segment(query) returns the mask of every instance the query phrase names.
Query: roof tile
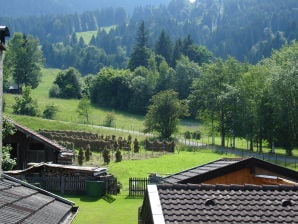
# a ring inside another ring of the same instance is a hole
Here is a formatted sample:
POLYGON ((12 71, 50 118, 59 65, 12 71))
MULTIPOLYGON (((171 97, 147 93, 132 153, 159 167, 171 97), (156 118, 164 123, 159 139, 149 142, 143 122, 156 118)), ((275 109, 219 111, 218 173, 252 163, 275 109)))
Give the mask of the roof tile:
POLYGON ((35 187, 17 180, 14 181, 14 179, 6 175, 2 175, 0 178, 0 223, 11 224, 20 223, 41 224, 39 223, 50 224, 60 223, 66 217, 72 217, 73 215, 72 209, 73 203, 65 200, 61 200, 61 198, 35 187))
POLYGON ((177 223, 262 223, 295 223, 298 219, 298 191, 297 186, 273 186, 239 185, 181 185, 159 185, 158 190, 165 220, 168 224, 177 223), (281 205, 283 201, 289 200, 292 202, 285 206, 281 205))

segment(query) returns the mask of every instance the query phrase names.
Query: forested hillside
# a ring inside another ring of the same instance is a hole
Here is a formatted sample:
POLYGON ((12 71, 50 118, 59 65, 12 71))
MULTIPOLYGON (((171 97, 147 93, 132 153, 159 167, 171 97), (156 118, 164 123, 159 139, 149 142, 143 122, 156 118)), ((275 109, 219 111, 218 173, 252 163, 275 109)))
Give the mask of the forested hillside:
MULTIPOLYGON (((196 44, 205 46, 216 56, 225 58, 230 55, 242 61, 247 60, 252 63, 257 63, 260 59, 270 56, 273 49, 278 49, 283 45, 289 43, 293 40, 298 38, 298 1, 292 0, 202 0, 191 3, 187 0, 172 0, 168 5, 156 6, 160 1, 150 1, 151 6, 144 6, 145 1, 141 1, 143 5, 134 9, 131 15, 127 10, 127 4, 139 4, 133 1, 122 1, 116 5, 124 7, 104 8, 105 4, 101 5, 101 9, 80 13, 66 14, 58 16, 49 15, 40 17, 10 18, 0 18, 1 23, 9 26, 12 32, 23 32, 37 37, 46 48, 45 53, 45 58, 53 58, 53 50, 57 55, 57 60, 61 61, 60 54, 65 56, 64 47, 72 48, 72 46, 65 46, 70 36, 75 32, 100 30, 91 44, 99 51, 106 55, 101 63, 108 66, 125 67, 128 58, 132 52, 137 28, 140 22, 144 21, 149 33, 149 46, 153 47, 162 29, 169 36, 172 44, 180 38, 185 38, 188 34, 196 44), (102 32, 101 27, 115 25, 109 32, 102 32), (116 54, 120 57, 117 62, 113 61, 116 54), (60 46, 62 41, 64 46, 60 46), (63 52, 58 51, 63 48, 63 52)), ((12 7, 18 2, 18 6, 24 2, 28 2, 25 11, 38 10, 38 6, 53 12, 55 5, 70 3, 84 10, 87 5, 92 6, 99 1, 51 1, 48 6, 44 0, 35 5, 27 1, 13 1, 1 3, 1 8, 12 7)), ((49 66, 61 67, 62 66, 51 62, 49 66)), ((115 6, 117 1, 109 1, 111 6, 115 6)), ((66 10, 73 6, 64 7, 59 7, 66 10)), ((91 43, 83 43, 87 46, 91 43)))
POLYGON ((148 5, 152 5, 157 6, 161 4, 168 4, 169 0, 106 0, 49 0, 0 0, 1 10, 1 16, 6 17, 19 17, 30 16, 51 15, 60 14, 81 13, 87 11, 98 9, 109 8, 115 8, 120 7, 124 8, 127 12, 131 13, 135 7, 148 5))

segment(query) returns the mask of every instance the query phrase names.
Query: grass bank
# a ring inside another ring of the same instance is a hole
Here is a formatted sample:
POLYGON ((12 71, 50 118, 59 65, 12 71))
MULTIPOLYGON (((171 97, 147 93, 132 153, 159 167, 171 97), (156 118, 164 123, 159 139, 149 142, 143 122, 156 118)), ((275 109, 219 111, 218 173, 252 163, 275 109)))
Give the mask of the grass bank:
MULTIPOLYGON (((147 177, 150 173, 171 174, 203 164, 222 158, 224 156, 214 153, 205 151, 203 152, 192 152, 180 151, 182 152, 171 154, 167 154, 157 158, 146 159, 142 160, 130 160, 117 163, 113 162, 108 166, 109 172, 116 176, 123 186, 120 194, 116 196, 106 197, 100 199, 96 199, 84 196, 74 196, 66 195, 65 197, 75 202, 80 207, 79 212, 74 221, 75 224, 88 224, 92 223, 105 224, 126 224, 137 223, 138 208, 142 205, 142 198, 133 199, 128 197, 128 181, 129 177, 147 177)), ((231 157, 231 155, 225 155, 225 157, 231 157)))

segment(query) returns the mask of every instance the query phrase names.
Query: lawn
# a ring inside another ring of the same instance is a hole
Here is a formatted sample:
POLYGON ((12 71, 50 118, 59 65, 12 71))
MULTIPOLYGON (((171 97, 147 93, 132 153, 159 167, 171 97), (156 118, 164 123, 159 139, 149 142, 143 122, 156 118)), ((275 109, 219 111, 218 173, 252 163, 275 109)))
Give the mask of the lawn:
MULTIPOLYGON (((38 87, 32 90, 32 98, 38 102, 40 113, 45 109, 46 105, 53 104, 57 106, 59 110, 57 114, 54 119, 58 121, 65 121, 75 123, 82 123, 82 119, 78 117, 77 109, 79 101, 78 99, 63 99, 49 98, 48 94, 51 87, 57 75, 60 70, 56 69, 50 69, 42 68, 42 79, 38 87)), ((114 113, 115 121, 115 128, 124 129, 134 131, 140 131, 144 130, 144 116, 132 114, 127 113, 119 111, 114 111, 110 109, 106 108, 100 108, 95 106, 91 106, 90 111, 90 116, 89 120, 91 125, 102 125, 106 117, 107 113, 112 112, 114 113)), ((197 130, 200 128, 200 124, 195 121, 182 121, 179 127, 182 134, 186 130, 197 130)), ((5 113, 9 115, 12 113, 12 106, 15 102, 16 95, 10 94, 4 94, 5 102, 5 113)), ((42 124, 39 126, 42 127, 42 124)))
POLYGON ((94 199, 89 197, 83 196, 82 197, 65 195, 66 198, 75 202, 80 207, 79 212, 74 222, 76 224, 94 223, 103 224, 126 224, 137 223, 138 207, 142 206, 142 198, 133 199, 128 197, 128 181, 129 177, 146 177, 151 173, 157 173, 162 175, 171 174, 203 164, 222 158, 223 156, 215 153, 204 151, 206 152, 190 152, 182 151, 179 153, 167 154, 157 158, 138 160, 123 161, 119 163, 112 162, 108 167, 109 172, 116 176, 121 183, 123 187, 120 194, 116 196, 105 197, 101 199, 94 199))

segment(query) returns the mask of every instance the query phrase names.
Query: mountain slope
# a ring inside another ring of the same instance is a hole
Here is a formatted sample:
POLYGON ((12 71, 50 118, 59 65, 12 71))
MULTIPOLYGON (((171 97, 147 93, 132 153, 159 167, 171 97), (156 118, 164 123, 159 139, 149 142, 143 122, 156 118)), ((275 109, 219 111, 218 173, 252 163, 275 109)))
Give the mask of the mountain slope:
POLYGON ((131 12, 135 7, 149 5, 157 6, 161 4, 167 5, 170 0, 107 0, 50 0, 0 0, 1 10, 1 17, 12 17, 33 16, 46 15, 59 14, 80 13, 91 10, 106 8, 111 7, 115 8, 120 7, 124 8, 127 12, 131 12))

